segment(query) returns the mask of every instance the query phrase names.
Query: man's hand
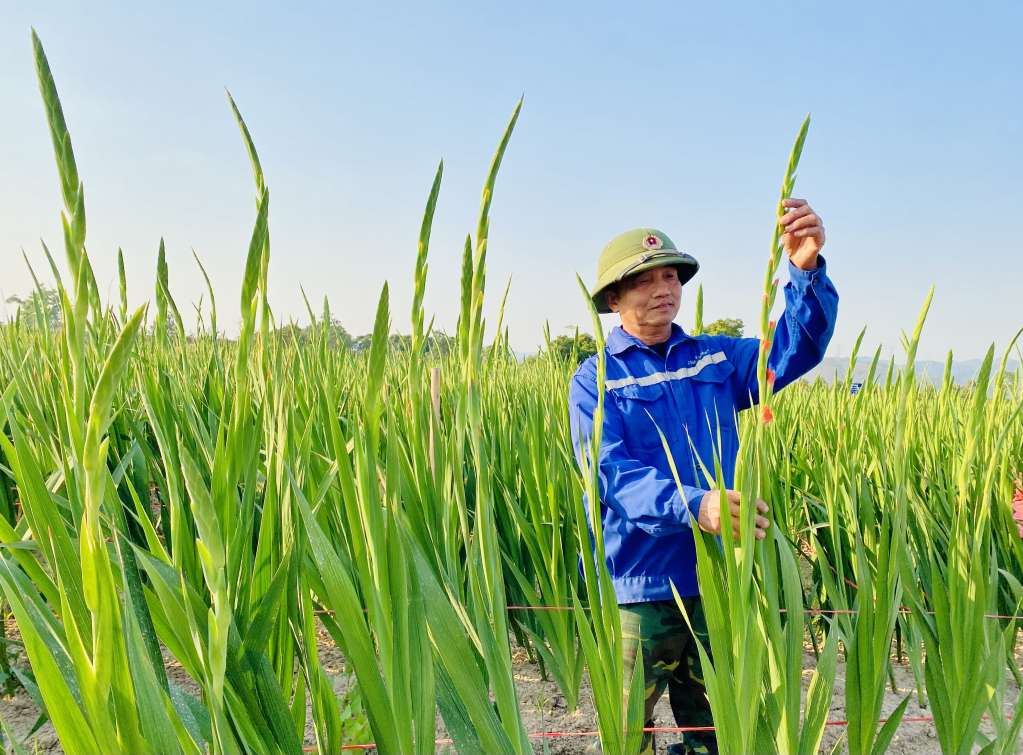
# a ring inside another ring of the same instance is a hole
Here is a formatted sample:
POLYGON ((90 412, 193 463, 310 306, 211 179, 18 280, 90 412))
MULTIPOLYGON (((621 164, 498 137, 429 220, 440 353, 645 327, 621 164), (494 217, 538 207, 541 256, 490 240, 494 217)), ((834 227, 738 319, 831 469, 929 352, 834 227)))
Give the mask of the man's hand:
POLYGON ((790 209, 777 221, 783 226, 783 234, 781 238, 785 251, 794 265, 804 271, 815 270, 818 266, 817 257, 825 242, 825 232, 822 222, 805 200, 791 198, 783 201, 783 206, 790 209))
MULTIPOLYGON (((722 513, 721 490, 713 490, 708 492, 702 497, 698 518, 698 523, 701 529, 709 533, 717 535, 722 534, 722 513)), ((741 493, 729 489, 726 493, 731 518, 733 532, 738 538, 740 522, 740 509, 741 493)), ((765 529, 771 524, 766 518, 758 515, 756 519, 755 537, 760 540, 766 537, 765 529)), ((768 513, 768 505, 763 501, 757 498, 756 505, 757 511, 761 513, 768 513)))

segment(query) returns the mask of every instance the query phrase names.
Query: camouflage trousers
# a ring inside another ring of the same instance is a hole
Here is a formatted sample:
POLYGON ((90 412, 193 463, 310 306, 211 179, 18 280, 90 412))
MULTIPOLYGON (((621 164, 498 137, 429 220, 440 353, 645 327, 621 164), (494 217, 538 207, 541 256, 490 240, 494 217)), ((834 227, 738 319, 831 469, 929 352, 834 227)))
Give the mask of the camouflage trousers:
MULTIPOLYGON (((623 637, 625 689, 629 689, 636 664, 637 650, 641 645, 645 693, 645 727, 652 727, 654 707, 667 687, 671 709, 677 726, 713 726, 713 720, 704 682, 700 657, 685 617, 674 600, 619 605, 623 637)), ((683 733, 683 742, 670 748, 670 753, 707 753, 714 755, 718 752, 715 733, 711 731, 683 733)), ((694 596, 682 599, 698 638, 709 654, 709 638, 701 600, 694 596)), ((655 753, 654 736, 652 732, 645 732, 640 753, 655 753)))

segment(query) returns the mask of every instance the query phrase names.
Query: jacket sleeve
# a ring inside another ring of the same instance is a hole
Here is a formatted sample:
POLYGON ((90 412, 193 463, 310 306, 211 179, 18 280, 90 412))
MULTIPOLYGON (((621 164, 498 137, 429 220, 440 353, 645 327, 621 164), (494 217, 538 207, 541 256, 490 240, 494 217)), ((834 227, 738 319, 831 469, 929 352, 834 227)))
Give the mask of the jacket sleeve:
MULTIPOLYGON (((604 420, 599 462, 599 480, 601 503, 651 535, 662 536, 693 528, 698 516, 700 503, 706 490, 682 484, 682 496, 674 479, 630 456, 623 439, 622 418, 612 397, 606 396, 604 404, 604 420)), ((597 403, 596 378, 591 362, 586 362, 571 382, 569 409, 573 445, 581 470, 583 454, 587 453, 593 430, 593 417, 597 403)))
MULTIPOLYGON (((826 275, 826 260, 821 255, 817 270, 804 271, 789 263, 790 281, 784 286, 785 309, 776 328, 767 367, 775 372, 774 391, 779 390, 798 379, 821 362, 834 331, 837 315, 839 297, 834 285, 826 275)), ((727 357, 736 369, 736 398, 738 411, 748 408, 760 398, 756 372, 761 339, 755 338, 732 339, 725 345, 727 357)))

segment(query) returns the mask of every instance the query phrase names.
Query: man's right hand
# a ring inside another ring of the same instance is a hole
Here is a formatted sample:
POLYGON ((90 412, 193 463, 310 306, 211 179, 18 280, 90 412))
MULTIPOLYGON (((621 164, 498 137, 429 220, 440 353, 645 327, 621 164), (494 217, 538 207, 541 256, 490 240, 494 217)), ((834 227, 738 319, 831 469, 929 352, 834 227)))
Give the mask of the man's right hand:
MULTIPOLYGON (((722 535, 722 506, 720 489, 707 492, 701 500, 698 518, 698 523, 701 529, 709 533, 717 535, 722 535)), ((741 493, 729 489, 726 494, 734 536, 739 537, 741 493)), ((759 515, 756 518, 755 538, 762 539, 766 537, 766 529, 770 524, 769 520, 759 515)), ((768 507, 764 501, 757 499, 756 508, 759 513, 768 513, 768 507)))

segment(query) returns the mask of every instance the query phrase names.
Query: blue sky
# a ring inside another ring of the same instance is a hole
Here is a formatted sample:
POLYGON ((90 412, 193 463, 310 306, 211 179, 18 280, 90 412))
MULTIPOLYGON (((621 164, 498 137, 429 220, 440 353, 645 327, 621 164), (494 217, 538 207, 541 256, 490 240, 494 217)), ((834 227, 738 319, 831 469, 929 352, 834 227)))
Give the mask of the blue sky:
MULTIPOLYGON (((47 272, 38 238, 60 250, 60 193, 32 64, 30 26, 41 35, 58 85, 86 192, 89 249, 102 290, 117 298, 116 249, 124 249, 131 302, 152 297, 159 237, 166 238, 171 290, 184 315, 205 289, 190 250, 195 249, 213 280, 221 323, 233 331, 242 269, 255 212, 251 172, 223 90, 230 88, 253 134, 271 190, 271 301, 277 316, 306 321, 300 283, 318 310, 325 294, 349 331, 368 332, 381 285, 389 280, 395 329, 408 333, 417 233, 437 162, 444 157, 445 175, 434 230, 425 308, 450 332, 457 317, 460 244, 474 223, 487 165, 517 98, 525 92, 523 110, 496 187, 491 226, 488 309, 493 324, 506 279, 514 276, 505 317, 515 349, 533 350, 548 320, 555 335, 589 320, 573 274, 593 282, 598 253, 608 239, 635 226, 656 226, 701 261, 707 318, 743 317, 754 331, 777 193, 792 141, 806 112, 814 113, 795 195, 808 198, 826 222, 828 270, 841 295, 839 323, 829 356, 846 356, 864 324, 868 348, 898 349, 899 329, 911 329, 930 284, 938 286, 921 349, 924 359, 981 357, 993 340, 1001 350, 1023 322, 1023 5, 1016 3, 366 3, 335 4, 34 2, 0 7, 0 284, 4 296, 30 290, 22 247, 40 275, 47 272)), ((685 288, 680 323, 690 326, 696 283, 685 288)))

